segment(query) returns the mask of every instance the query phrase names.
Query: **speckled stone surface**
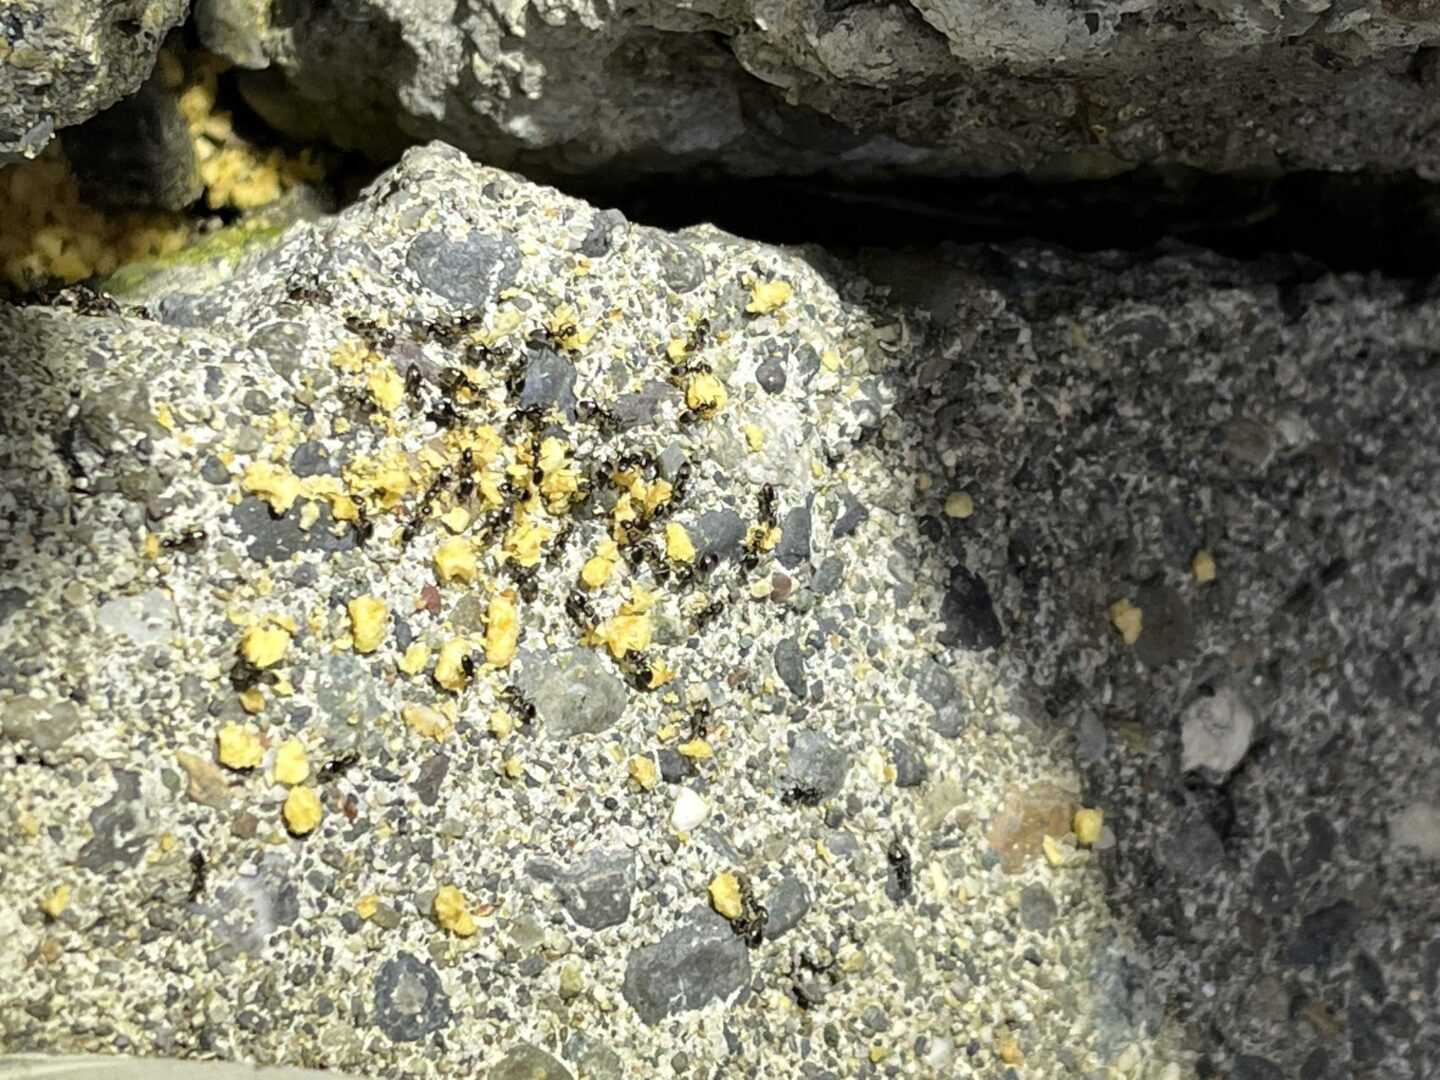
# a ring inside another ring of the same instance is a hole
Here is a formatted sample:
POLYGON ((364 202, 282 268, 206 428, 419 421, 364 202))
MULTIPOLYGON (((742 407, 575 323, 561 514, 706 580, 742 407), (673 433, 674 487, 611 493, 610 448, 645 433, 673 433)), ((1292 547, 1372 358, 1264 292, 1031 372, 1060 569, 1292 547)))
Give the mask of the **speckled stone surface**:
POLYGON ((169 31, 180 24, 190 10, 188 0, 12 0, 0 6, 0 164, 36 156, 60 129, 78 124, 138 89, 153 67, 160 44, 169 31))
POLYGON ((1431 0, 1137 0, 1108 4, 1019 4, 1003 0, 908 0, 896 4, 850 0, 638 0, 618 6, 585 0, 431 2, 427 0, 374 0, 358 5, 295 4, 284 8, 251 0, 197 0, 195 26, 205 45, 238 63, 246 99, 281 131, 369 151, 387 162, 417 140, 444 138, 481 160, 536 176, 629 177, 685 173, 701 165, 743 176, 820 172, 882 178, 899 174, 1029 175, 1085 179, 1114 175, 1138 164, 1182 163, 1213 172, 1411 170, 1433 178, 1440 167, 1435 42, 1440 16, 1431 0))
POLYGON ((11 344, 0 450, 0 970, 0 1048, 220 1056, 389 1076, 594 1077, 1427 1077, 1437 1066, 1436 804, 1434 414, 1440 303, 1412 286, 1190 254, 1078 259, 1038 249, 970 249, 842 264, 818 250, 778 251, 705 229, 663 235, 432 146, 412 152, 337 218, 298 224, 222 282, 162 283, 141 308, 0 308, 0 332, 11 344), (558 438, 592 495, 563 514, 529 501, 535 463, 523 461, 497 495, 553 530, 534 574, 499 563, 483 499, 533 433, 558 438), (575 604, 576 577, 615 523, 622 474, 678 488, 648 532, 663 551, 667 523, 684 526, 703 565, 618 556, 608 581, 575 604), (586 632, 649 592, 647 668, 675 673, 656 690, 586 632), (475 523, 415 516, 425 492, 481 425, 495 425, 505 447, 465 493, 452 472, 431 497, 436 515, 466 505, 475 523), (280 757, 290 738, 303 744, 323 815, 312 832, 287 831, 280 757), (291 625, 282 659, 248 678, 235 659, 246 625, 291 625), (520 637, 508 666, 484 663, 495 590, 515 593, 520 637), (312 485, 279 517, 243 480, 258 460, 312 485), (433 653, 462 635, 476 646, 473 680, 438 686, 433 653), (476 581, 440 580, 435 552, 457 534, 476 542, 476 581), (363 653, 346 604, 364 594, 388 604, 379 646, 363 653), (216 761, 226 724, 254 725, 258 768, 216 761), (368 495, 368 536, 323 493, 327 478, 368 495), (366 462, 401 462, 390 507, 366 462), (701 373, 726 388, 716 411, 690 400, 701 373), (1089 846, 1074 833, 1081 806, 1105 811, 1089 846), (1111 621, 1119 600, 1140 612, 1131 644, 1111 621), (736 875, 738 916, 711 889, 719 874, 736 875), (446 395, 462 363, 477 390, 446 395))

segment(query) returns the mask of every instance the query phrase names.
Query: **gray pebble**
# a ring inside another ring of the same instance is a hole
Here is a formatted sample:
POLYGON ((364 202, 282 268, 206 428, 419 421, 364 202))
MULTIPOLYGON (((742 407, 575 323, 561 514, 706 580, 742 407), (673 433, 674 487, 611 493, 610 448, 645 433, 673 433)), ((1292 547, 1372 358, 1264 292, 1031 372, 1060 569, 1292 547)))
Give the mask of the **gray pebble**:
POLYGON ((520 265, 520 251, 513 240, 473 230, 457 240, 447 232, 432 231, 418 235, 412 243, 406 257, 406 264, 416 275, 421 285, 456 304, 479 307, 489 303, 504 288, 512 283, 520 265))
POLYGON ((531 653, 526 656, 523 673, 516 681, 534 705, 549 738, 563 738, 578 734, 596 734, 610 728, 623 714, 628 697, 626 686, 594 650, 577 647, 554 654, 531 653))
POLYGON ((313 440, 300 443, 291 454, 290 469, 296 476, 307 477, 335 472, 328 450, 322 443, 313 440))
POLYGON ((646 1024, 656 1025, 667 1017, 700 1008, 715 1000, 727 1001, 748 987, 751 975, 748 950, 727 921, 706 907, 696 907, 685 915, 677 926, 653 945, 636 949, 629 954, 622 990, 624 998, 646 1024))
POLYGON ((0 628, 14 615, 25 608, 31 598, 29 593, 18 587, 0 588, 0 628))
POLYGON ((786 369, 782 360, 772 356, 767 356, 758 366, 756 370, 756 381, 765 392, 771 395, 781 394, 785 389, 787 381, 786 369))
POLYGON ((439 798, 439 791, 450 768, 450 759, 445 753, 435 753, 425 760, 420 767, 419 774, 412 786, 421 804, 425 806, 434 806, 439 798))
POLYGON ((662 779, 669 784, 681 783, 689 779, 694 773, 694 767, 690 760, 672 748, 664 747, 657 754, 657 762, 662 779))
POLYGON ((1353 903, 1343 900, 1306 914, 1289 946, 1285 957, 1291 965, 1326 968, 1346 953, 1361 922, 1359 911, 1353 903))
POLYGON ((925 782, 929 774, 928 767, 920 752, 908 742, 897 738, 890 742, 890 751, 896 772, 895 783, 897 787, 902 789, 916 787, 925 782))
POLYGON ((567 418, 573 420, 576 414, 577 399, 575 389, 577 374, 573 363, 552 349, 542 347, 530 351, 520 398, 520 407, 540 406, 553 407, 564 413, 567 418))
POLYGON ((1143 628, 1134 648, 1135 656, 1148 667, 1156 667, 1179 660, 1191 652, 1192 636, 1188 607, 1183 598, 1175 589, 1162 585, 1154 585, 1140 589, 1137 602, 1143 613, 1143 628))
POLYGON ((774 941, 797 925, 811 908, 811 898, 804 884, 792 874, 786 873, 765 893, 763 900, 768 912, 768 918, 764 931, 764 939, 774 941))
POLYGON ((580 254, 592 259, 601 259, 610 253, 613 245, 613 237, 621 233, 628 223, 623 213, 615 209, 605 209, 598 212, 592 217, 590 227, 580 246, 580 254))
POLYGON ((1268 1059, 1254 1055, 1242 1054, 1237 1056, 1230 1074, 1231 1080, 1284 1080, 1285 1074, 1283 1070, 1268 1059))
POLYGON ((491 1067, 487 1075, 490 1080, 573 1080, 572 1074, 562 1063, 540 1048, 524 1043, 511 1047, 500 1061, 491 1067))
POLYGON ((789 740, 789 754, 783 786, 787 788, 803 787, 820 793, 822 798, 832 797, 840 791, 849 769, 850 762, 847 753, 824 734, 811 731, 791 732, 789 740))
POLYGON ((697 551, 697 556, 702 557, 713 552, 722 557, 732 557, 737 554, 746 531, 745 521, 735 511, 726 509, 706 511, 691 525, 686 525, 697 551))
POLYGON ((218 486, 225 485, 231 482, 230 472, 216 456, 210 455, 203 459, 200 470, 201 477, 210 484, 218 486))
POLYGON ((633 860, 626 851, 592 851, 567 871, 550 860, 532 860, 527 866, 527 873, 539 880, 554 883, 563 906, 576 924, 594 932, 622 924, 629 918, 634 885, 633 860))
POLYGON ((375 981, 374 1013, 376 1023, 387 1037, 395 1042, 414 1042, 431 1033, 447 1027, 452 1019, 450 1004, 437 973, 431 964, 407 952, 402 952, 381 966, 375 981))
POLYGON ((611 407, 623 428, 630 429, 653 424, 658 419, 665 404, 677 404, 681 399, 680 391, 665 383, 652 380, 646 382, 639 391, 620 395, 611 407))
POLYGON ((1027 929, 1042 933, 1049 931, 1058 913, 1057 903, 1049 891, 1042 885, 1035 884, 1026 887, 1022 892, 1020 902, 1020 916, 1022 925, 1027 929))
POLYGON ((1289 871, 1282 856, 1276 851, 1271 849, 1262 853, 1254 869, 1252 880, 1252 889, 1262 910, 1276 915, 1289 909, 1294 900, 1293 885, 1289 871))
POLYGON ((353 530, 345 529, 337 536, 330 531, 334 522, 327 504, 319 503, 319 516, 309 530, 302 530, 299 525, 300 505, 293 506, 286 515, 278 519, 272 516, 269 505, 256 497, 248 496, 235 506, 231 516, 247 541, 247 552, 251 559, 258 561, 282 561, 301 551, 310 550, 333 552, 352 550, 356 545, 353 530))
POLYGON ((803 700, 806 696, 808 691, 803 647, 796 638, 785 638, 775 645, 772 657, 777 674, 792 694, 803 700))
POLYGON ((842 583, 844 571, 844 561, 838 556, 828 556, 820 565, 812 577, 809 586, 810 590, 819 595, 829 595, 835 592, 842 583))
POLYGON ((75 705, 70 701, 55 699, 39 699, 27 696, 18 696, 6 702, 0 702, 0 731, 7 740, 28 742, 43 753, 51 753, 57 750, 80 729, 81 718, 75 705))
POLYGON ((832 528, 832 536, 836 538, 844 538, 853 534, 868 519, 869 513, 867 508, 847 490, 841 490, 840 495, 843 507, 832 528))
POLYGON ((96 871, 105 871, 118 866, 134 867, 139 863, 148 845, 148 835, 144 828, 144 818, 138 774, 132 771, 117 769, 111 771, 117 788, 110 798, 90 813, 89 820, 93 836, 79 851, 75 861, 84 868, 96 871))
POLYGON ((813 496, 803 505, 795 507, 785 514, 782 525, 782 536, 775 549, 776 559, 787 569, 794 569, 809 559, 811 543, 811 517, 810 502, 813 496))

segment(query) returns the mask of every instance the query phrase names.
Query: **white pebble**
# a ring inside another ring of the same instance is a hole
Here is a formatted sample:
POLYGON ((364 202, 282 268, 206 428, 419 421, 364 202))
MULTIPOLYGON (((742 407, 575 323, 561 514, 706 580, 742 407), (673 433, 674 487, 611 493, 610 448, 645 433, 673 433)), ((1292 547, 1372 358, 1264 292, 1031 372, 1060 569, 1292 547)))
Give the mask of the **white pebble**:
POLYGON ((708 815, 710 809, 705 799, 690 788, 681 788, 675 801, 670 820, 671 826, 678 831, 690 831, 703 822, 708 815))
POLYGON ((1204 766, 1223 776, 1236 767, 1249 749, 1256 727, 1255 716, 1247 702, 1232 688, 1223 685, 1211 695, 1199 698, 1186 709, 1182 722, 1182 771, 1189 771, 1204 766))

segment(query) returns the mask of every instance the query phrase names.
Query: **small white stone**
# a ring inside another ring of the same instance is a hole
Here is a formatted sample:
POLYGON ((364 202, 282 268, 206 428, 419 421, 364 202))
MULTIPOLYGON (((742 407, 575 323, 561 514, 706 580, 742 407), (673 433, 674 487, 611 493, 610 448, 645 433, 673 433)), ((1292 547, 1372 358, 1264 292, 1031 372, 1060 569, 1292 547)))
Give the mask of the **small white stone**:
POLYGON ((1410 849, 1427 859, 1440 859, 1440 806, 1421 800, 1416 800, 1407 806, 1390 820, 1390 833, 1392 844, 1396 849, 1410 849))
POLYGON ((690 831, 703 822, 708 815, 710 809, 704 798, 690 788, 680 788, 672 812, 670 821, 672 828, 678 831, 690 831))
POLYGON ((1186 709, 1182 722, 1182 772, 1204 767, 1222 775, 1227 774, 1237 766, 1250 747, 1256 726, 1254 712, 1235 690, 1223 685, 1210 696, 1199 698, 1186 709))
POLYGON ((954 1054, 954 1041, 946 1037, 940 1037, 933 1041, 924 1059, 927 1066, 933 1069, 940 1069, 949 1064, 954 1054))

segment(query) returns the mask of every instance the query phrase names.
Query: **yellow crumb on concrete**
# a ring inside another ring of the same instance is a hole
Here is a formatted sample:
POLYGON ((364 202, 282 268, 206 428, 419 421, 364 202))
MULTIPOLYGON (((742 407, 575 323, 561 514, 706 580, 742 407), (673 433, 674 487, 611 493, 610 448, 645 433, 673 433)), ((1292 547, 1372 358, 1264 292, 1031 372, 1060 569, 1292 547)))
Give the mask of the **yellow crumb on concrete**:
POLYGON ((675 522, 667 523, 665 530, 666 552, 668 557, 676 562, 689 563, 695 559, 696 550, 690 537, 683 525, 675 522))
POLYGON ((351 634, 356 652, 363 653, 374 652, 383 641, 388 627, 388 607, 385 601, 367 594, 356 597, 347 603, 347 610, 351 623, 351 634))
POLYGON ((247 628, 242 636, 240 648, 243 658, 256 667, 264 669, 272 666, 281 660, 288 649, 291 638, 290 633, 283 625, 258 625, 247 628))
POLYGON ((708 760, 714 757, 712 745, 704 738, 694 738, 678 746, 677 749, 680 754, 692 760, 708 760))
POLYGON ((960 492, 954 492, 947 496, 944 506, 944 511, 947 516, 953 519, 964 519, 970 517, 974 512, 973 498, 968 493, 960 492))
POLYGON ((488 728, 491 734, 499 741, 504 741, 513 732, 515 725, 514 718, 506 711, 497 709, 492 711, 489 717, 488 728))
POLYGON ((537 521, 530 520, 518 523, 507 533, 503 545, 503 549, 509 559, 523 567, 530 567, 539 564, 544 544, 554 536, 553 530, 537 521))
POLYGON ((283 815, 287 826, 294 835, 305 835, 316 829, 323 817, 323 809, 319 798, 313 790, 304 786, 296 786, 291 789, 283 805, 283 815))
POLYGON ((258 767, 264 759, 264 746, 258 731, 250 726, 232 722, 224 725, 217 736, 217 757, 221 764, 233 769, 246 769, 258 767))
POLYGON ((782 307, 793 296, 793 287, 782 279, 765 282, 756 282, 752 287, 749 300, 746 306, 746 311, 755 314, 768 314, 782 307))
POLYGON ((378 910, 380 905, 379 897, 373 893, 361 897, 355 902, 354 909, 361 918, 367 920, 371 919, 378 910))
POLYGON ((765 440, 764 430, 757 424, 749 423, 742 426, 742 431, 746 440, 748 450, 753 453, 757 453, 763 448, 765 440))
POLYGON ((1085 846, 1090 846, 1098 842, 1102 834, 1104 818, 1103 811, 1092 808, 1081 808, 1075 813, 1072 827, 1078 842, 1085 846))
POLYGON ((437 576, 441 583, 448 583, 456 581, 470 583, 475 581, 478 571, 476 552, 470 540, 464 537, 458 536, 446 540, 436 548, 434 560, 437 576))
POLYGON ((300 784, 308 778, 310 771, 307 754, 303 744, 298 738, 292 737, 283 742, 277 749, 274 764, 274 777, 277 782, 289 786, 300 784))
POLYGON ((728 401, 728 394, 723 383, 711 372, 700 372, 691 377, 686 387, 686 403, 689 408, 708 418, 723 409, 728 401))
POLYGON ((252 687, 238 694, 239 702, 244 711, 252 715, 256 715, 264 711, 265 699, 263 691, 258 687, 252 687))
POLYGON ((517 651, 520 628, 518 612, 513 591, 507 591, 493 595, 487 608, 485 640, 485 658, 487 663, 497 667, 503 667, 509 664, 517 651))
POLYGON ((1203 549, 1196 552, 1192 560, 1192 573, 1197 582, 1203 584, 1213 582, 1216 577, 1216 564, 1213 556, 1210 551, 1203 549))
POLYGON ((649 689, 654 690, 671 682, 676 677, 676 672, 668 667, 663 658, 656 657, 650 664, 650 675, 648 683, 649 689))
POLYGON ((821 364, 828 371, 834 372, 839 370, 842 362, 840 355, 832 349, 826 349, 821 352, 821 364))
POLYGON ((630 758, 628 765, 628 773, 631 781, 644 790, 648 791, 652 790, 657 786, 659 778, 658 769, 653 759, 647 755, 637 755, 630 758))
POLYGON ((412 642, 397 663, 399 670, 408 675, 416 675, 423 671, 428 663, 430 656, 430 648, 422 642, 412 642))
POLYGON ((732 921, 739 918, 743 912, 743 898, 738 878, 730 872, 721 872, 714 877, 708 887, 710 899, 714 910, 723 917, 732 921))
POLYGON ((40 901, 40 906, 44 913, 51 919, 58 919, 69 905, 71 896, 71 887, 67 884, 61 884, 40 901))
POLYGON ((452 726, 448 718, 441 712, 428 706, 411 703, 403 706, 401 711, 402 719, 417 735, 438 742, 443 741, 451 732, 452 726))
POLYGON ((470 653, 470 642, 463 638, 453 638, 444 643, 441 647, 433 673, 434 680, 445 689, 457 692, 464 689, 469 681, 463 667, 464 657, 470 653))
POLYGON ((683 337, 675 337, 668 341, 666 349, 668 358, 673 362, 677 363, 683 361, 689 350, 688 341, 683 337))
POLYGON ((581 582, 590 590, 599 589, 607 582, 619 560, 618 547, 612 539, 603 540, 596 554, 586 561, 580 573, 581 582))
POLYGON ((247 467, 241 478, 241 488, 266 502, 276 514, 284 514, 288 512, 302 493, 301 479, 284 467, 268 461, 254 461, 247 467))
POLYGON ((868 1052, 868 1059, 872 1065, 877 1065, 887 1058, 890 1052, 888 1048, 882 1043, 877 1042, 870 1045, 868 1052))
POLYGON ((463 507, 455 506, 440 517, 441 522, 453 533, 463 533, 470 523, 471 517, 468 511, 463 507))
POLYGON ((995 1053, 1006 1065, 1015 1066, 1023 1064, 1024 1058, 1019 1041, 1013 1032, 1004 1031, 997 1034, 995 1046, 995 1053))
POLYGON ((524 775, 524 768, 522 759, 517 755, 509 758, 504 762, 502 768, 505 776, 512 780, 518 780, 524 775))
POLYGON ((387 413, 393 412, 404 400, 404 381, 389 361, 384 361, 370 372, 367 378, 367 387, 374 402, 381 410, 387 413))
POLYGON ((1134 645, 1142 632, 1143 622, 1142 611, 1127 599, 1122 598, 1111 604, 1109 608, 1110 620, 1127 645, 1134 645))
POLYGON ((432 909, 436 922, 443 928, 459 937, 471 937, 477 932, 477 925, 469 909, 464 896, 458 888, 452 885, 445 885, 438 890, 433 900, 432 909))

